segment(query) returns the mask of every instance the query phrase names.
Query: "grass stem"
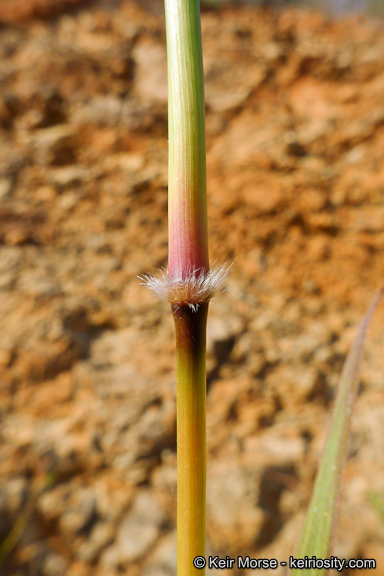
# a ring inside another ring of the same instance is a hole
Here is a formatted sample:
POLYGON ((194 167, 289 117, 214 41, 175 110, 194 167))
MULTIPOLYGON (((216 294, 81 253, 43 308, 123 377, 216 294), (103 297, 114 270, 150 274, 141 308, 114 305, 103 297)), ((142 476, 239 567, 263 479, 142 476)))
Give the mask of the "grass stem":
POLYGON ((176 333, 177 379, 177 469, 178 480, 177 491, 177 576, 190 576, 198 574, 204 574, 204 570, 197 570, 193 565, 193 559, 197 556, 205 556, 205 515, 206 471, 206 366, 206 327, 208 304, 202 304, 196 313, 187 305, 176 305, 172 306, 176 333))
POLYGON ((169 181, 168 185, 169 243, 168 275, 169 279, 183 279, 192 273, 209 272, 208 251, 205 129, 204 88, 199 0, 165 0, 166 28, 167 38, 169 150, 169 181))
POLYGON ((147 282, 158 296, 171 302, 176 334, 177 384, 177 576, 203 575, 205 571, 194 568, 193 561, 196 556, 205 556, 206 436, 206 325, 209 301, 227 273, 224 267, 210 273, 208 250, 205 130, 204 107, 204 84, 199 0, 165 0, 168 73, 169 166, 168 197, 169 255, 167 276, 160 280, 148 278, 147 282))

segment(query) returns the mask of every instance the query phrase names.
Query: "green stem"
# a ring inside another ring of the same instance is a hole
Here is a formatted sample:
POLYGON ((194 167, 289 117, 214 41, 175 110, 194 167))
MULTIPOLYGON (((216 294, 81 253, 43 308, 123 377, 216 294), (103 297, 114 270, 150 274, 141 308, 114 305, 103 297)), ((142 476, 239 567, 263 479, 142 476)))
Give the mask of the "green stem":
POLYGON ((165 0, 167 44, 168 78, 169 164, 168 207, 169 243, 168 276, 171 279, 185 279, 193 272, 209 271, 207 212, 204 100, 204 84, 199 0, 165 0))
POLYGON ((176 334, 177 376, 177 531, 177 576, 203 576, 205 572, 194 567, 193 560, 196 556, 205 556, 205 514, 206 470, 206 327, 208 303, 201 305, 196 313, 187 305, 172 305, 176 334))
POLYGON ((177 385, 177 555, 178 576, 203 575, 204 571, 194 568, 193 561, 196 556, 205 556, 206 426, 205 422, 206 386, 205 358, 206 354, 206 325, 209 299, 213 294, 205 294, 199 283, 209 273, 207 214, 203 71, 199 0, 165 0, 168 72, 169 168, 168 201, 169 248, 167 288, 176 327, 177 385))

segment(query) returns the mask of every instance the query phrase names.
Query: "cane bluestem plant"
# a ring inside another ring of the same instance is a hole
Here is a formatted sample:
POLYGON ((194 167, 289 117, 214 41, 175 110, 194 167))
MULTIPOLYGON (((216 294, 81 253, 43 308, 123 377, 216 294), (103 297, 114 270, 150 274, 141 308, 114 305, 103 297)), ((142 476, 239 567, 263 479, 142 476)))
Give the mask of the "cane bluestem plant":
MULTIPOLYGON (((203 575, 205 570, 194 568, 193 558, 205 556, 206 413, 206 326, 209 302, 225 281, 229 268, 225 266, 209 268, 208 243, 203 74, 199 0, 165 0, 167 43, 169 104, 169 180, 168 184, 169 250, 168 269, 157 276, 142 276, 143 283, 153 290, 158 299, 170 302, 175 325, 177 378, 177 576, 203 575)), ((337 495, 348 443, 348 434, 353 401, 356 393, 358 368, 365 331, 383 290, 377 297, 364 319, 344 368, 336 401, 330 432, 315 487, 313 497, 295 557, 314 556, 325 558, 329 555, 337 495)), ((324 574, 324 570, 299 570, 301 575, 324 574)), ((299 575, 294 569, 291 576, 299 575)))
POLYGON ((170 301, 175 325, 177 377, 177 568, 178 576, 188 576, 205 572, 194 567, 193 561, 196 556, 205 556, 206 435, 206 326, 209 301, 222 286, 228 271, 227 267, 210 268, 208 252, 204 94, 200 14, 199 0, 165 0, 168 72, 169 166, 168 193, 169 249, 168 270, 157 277, 145 276, 144 281, 155 293, 158 299, 170 301))

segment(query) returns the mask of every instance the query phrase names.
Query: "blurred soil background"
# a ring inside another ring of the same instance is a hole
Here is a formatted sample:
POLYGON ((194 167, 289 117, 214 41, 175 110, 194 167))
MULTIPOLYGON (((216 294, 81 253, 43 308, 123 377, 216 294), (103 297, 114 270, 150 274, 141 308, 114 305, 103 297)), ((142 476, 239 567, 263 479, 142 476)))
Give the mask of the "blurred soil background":
MULTIPOLYGON (((1 0, 0 7, 0 365, 0 573, 4 576, 175 576, 175 498, 176 490, 175 381, 173 323, 168 305, 156 302, 136 277, 167 265, 167 100, 164 16, 161 2, 101 2, 1 0)), ((375 292, 384 281, 384 22, 355 15, 334 21, 324 14, 290 7, 282 10, 229 6, 203 10, 202 21, 206 85, 209 216, 212 261, 233 263, 226 291, 211 304, 208 335, 208 479, 207 512, 208 553, 289 559, 308 503, 342 364, 357 327, 375 292)), ((378 576, 384 575, 384 305, 380 306, 368 336, 359 398, 356 405, 334 549, 336 556, 376 558, 378 576)))

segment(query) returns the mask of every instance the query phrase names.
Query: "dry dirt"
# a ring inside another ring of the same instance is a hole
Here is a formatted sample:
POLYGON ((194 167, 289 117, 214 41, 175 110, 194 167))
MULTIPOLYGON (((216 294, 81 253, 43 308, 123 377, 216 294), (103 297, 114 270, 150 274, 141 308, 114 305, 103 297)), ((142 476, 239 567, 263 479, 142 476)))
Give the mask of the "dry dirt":
MULTIPOLYGON (((161 2, 82 3, 6 1, 0 4, 0 288, 0 540, 0 571, 3 576, 175 576, 175 382, 173 325, 168 305, 155 302, 136 277, 167 265, 167 106, 165 35, 161 2)), ((334 22, 315 12, 227 8, 202 13, 207 113, 207 149, 211 258, 219 263, 234 261, 225 292, 211 304, 208 339, 208 453, 207 533, 209 553, 289 558, 309 499, 342 362, 366 308, 384 279, 384 22, 352 18, 334 22)), ((377 576, 384 575, 384 305, 377 312, 367 342, 360 395, 356 406, 334 550, 336 556, 377 558, 377 576)))

